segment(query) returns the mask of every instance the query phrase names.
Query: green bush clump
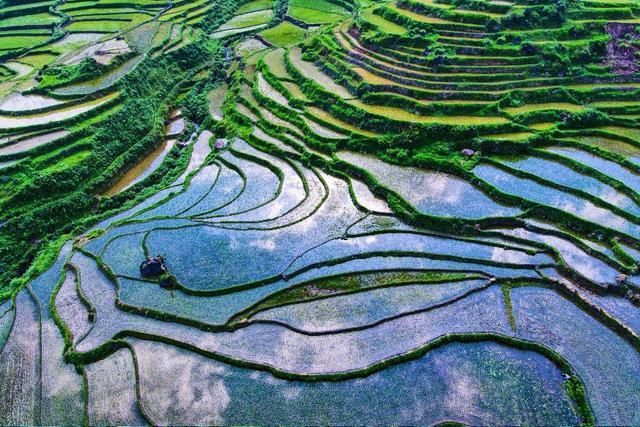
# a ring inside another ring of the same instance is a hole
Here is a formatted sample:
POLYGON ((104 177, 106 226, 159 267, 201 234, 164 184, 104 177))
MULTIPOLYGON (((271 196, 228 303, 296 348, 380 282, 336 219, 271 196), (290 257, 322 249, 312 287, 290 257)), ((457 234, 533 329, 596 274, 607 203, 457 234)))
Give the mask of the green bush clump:
POLYGON ((40 80, 37 90, 48 89, 65 85, 87 81, 95 78, 105 73, 118 67, 127 60, 137 55, 133 52, 127 54, 121 55, 115 58, 107 65, 99 64, 94 58, 86 58, 74 65, 68 65, 43 67, 37 78, 40 80))
POLYGON ((584 128, 601 126, 609 123, 610 121, 608 115, 594 108, 589 108, 571 114, 564 120, 563 125, 572 128, 584 128))
POLYGON ((595 420, 586 398, 587 393, 582 382, 575 376, 570 376, 568 380, 564 383, 568 394, 578 406, 578 412, 582 417, 582 421, 584 425, 595 425, 595 420))
POLYGON ((242 0, 238 1, 234 0, 216 0, 216 6, 209 11, 201 21, 196 24, 199 28, 203 29, 206 33, 210 33, 217 29, 223 23, 231 18, 236 10, 241 6, 250 1, 251 0, 242 0))
POLYGON ((527 6, 509 14, 499 20, 493 19, 486 25, 489 30, 494 31, 499 31, 503 29, 519 29, 550 28, 559 27, 567 21, 567 16, 568 2, 565 0, 554 0, 549 4, 542 6, 527 6))
MULTIPOLYGON (((7 284, 14 278, 21 276, 37 254, 47 246, 48 242, 85 224, 86 219, 116 207, 110 202, 104 202, 96 195, 108 187, 123 173, 160 143, 164 136, 164 122, 170 104, 174 103, 180 89, 179 83, 190 78, 201 67, 207 64, 213 68, 224 69, 219 44, 205 36, 180 49, 158 57, 145 59, 133 71, 118 82, 120 93, 120 106, 118 111, 103 121, 91 126, 92 134, 89 140, 90 154, 77 164, 63 170, 55 170, 50 173, 28 173, 22 174, 19 189, 10 197, 2 201, 4 227, 0 228, 0 264, 7 266, 0 274, 0 282, 7 284)), ((93 69, 91 65, 85 65, 90 68, 77 67, 73 72, 64 72, 63 76, 82 76, 85 71, 93 69)), ((126 198, 117 197, 118 203, 123 204, 141 193, 128 191, 126 198)), ((13 282, 8 288, 14 292, 21 282, 13 282)), ((169 163, 175 167, 182 164, 175 159, 169 163)))

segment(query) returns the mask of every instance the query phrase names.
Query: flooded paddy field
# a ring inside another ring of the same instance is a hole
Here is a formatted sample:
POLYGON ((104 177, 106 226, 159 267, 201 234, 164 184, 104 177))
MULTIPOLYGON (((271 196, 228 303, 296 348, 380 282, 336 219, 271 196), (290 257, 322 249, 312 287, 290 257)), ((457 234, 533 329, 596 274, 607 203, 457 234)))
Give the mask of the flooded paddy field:
POLYGON ((253 0, 93 2, 0 2, 0 159, 0 419, 1 425, 361 425, 640 425, 640 206, 640 7, 632 1, 531 2, 423 0, 253 0))

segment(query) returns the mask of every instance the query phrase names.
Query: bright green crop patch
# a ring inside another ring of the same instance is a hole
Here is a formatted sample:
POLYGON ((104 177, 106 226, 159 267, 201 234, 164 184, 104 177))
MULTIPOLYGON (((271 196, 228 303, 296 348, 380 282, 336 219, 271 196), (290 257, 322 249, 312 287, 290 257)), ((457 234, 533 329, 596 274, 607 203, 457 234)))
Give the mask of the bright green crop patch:
POLYGON ((265 30, 260 33, 266 40, 276 46, 283 47, 294 45, 302 41, 305 36, 305 30, 287 21, 285 21, 272 28, 265 30))
POLYGON ((339 21, 343 16, 342 14, 329 12, 305 7, 295 6, 291 6, 289 9, 288 14, 292 17, 308 24, 327 24, 339 21))
POLYGON ((256 11, 261 10, 272 9, 274 5, 274 0, 255 0, 247 3, 241 6, 236 12, 237 15, 256 11))
POLYGON ((42 170, 41 173, 47 174, 59 172, 72 167, 78 164, 89 156, 90 152, 88 149, 84 151, 80 151, 62 159, 62 160, 57 161, 55 165, 52 165, 42 170))
POLYGON ((8 18, 0 19, 0 28, 7 29, 14 29, 17 27, 29 25, 41 25, 43 26, 52 25, 55 23, 60 21, 60 17, 47 13, 36 13, 28 15, 8 17, 8 18))
POLYGON ((149 16, 141 14, 134 14, 132 15, 127 15, 124 21, 89 20, 78 21, 74 21, 66 27, 71 32, 102 32, 107 33, 120 31, 132 25, 151 19, 149 16))
POLYGON ((519 107, 515 107, 505 108, 504 111, 510 114, 520 114, 530 112, 546 110, 562 110, 572 112, 582 111, 585 107, 580 105, 576 105, 571 103, 541 103, 539 104, 527 104, 519 107))
POLYGON ((260 10, 258 11, 250 12, 245 14, 237 15, 218 29, 220 31, 234 29, 238 29, 255 26, 262 24, 266 24, 270 20, 273 15, 273 10, 260 10))
POLYGON ((403 35, 407 33, 407 29, 390 21, 385 19, 378 15, 373 13, 373 8, 365 10, 362 14, 362 18, 377 27, 383 32, 391 34, 403 35))
POLYGON ((23 48, 33 46, 43 42, 50 38, 47 36, 0 36, 0 49, 7 50, 23 48))
POLYGON ((295 7, 300 7, 310 9, 314 9, 318 11, 323 12, 337 14, 342 14, 344 15, 348 13, 344 8, 333 2, 325 0, 290 0, 290 6, 295 7))

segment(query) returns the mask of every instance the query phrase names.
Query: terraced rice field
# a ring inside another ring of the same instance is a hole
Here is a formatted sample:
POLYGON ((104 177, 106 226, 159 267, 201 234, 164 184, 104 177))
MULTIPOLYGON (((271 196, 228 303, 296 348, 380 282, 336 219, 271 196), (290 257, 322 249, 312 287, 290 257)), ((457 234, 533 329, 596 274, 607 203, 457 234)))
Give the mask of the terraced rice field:
POLYGON ((640 425, 640 5, 634 1, 327 0, 61 1, 5 1, 0 3, 0 425, 439 425, 640 425))

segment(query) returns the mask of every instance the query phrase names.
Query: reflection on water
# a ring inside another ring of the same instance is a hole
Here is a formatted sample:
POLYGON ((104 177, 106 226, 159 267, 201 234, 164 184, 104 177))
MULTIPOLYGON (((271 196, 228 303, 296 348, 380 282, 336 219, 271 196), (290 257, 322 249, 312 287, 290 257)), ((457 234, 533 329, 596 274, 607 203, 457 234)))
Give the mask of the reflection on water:
POLYGON ((6 111, 24 111, 41 109, 61 104, 64 102, 53 98, 40 95, 24 95, 18 92, 14 92, 5 98, 0 103, 0 109, 6 111))
POLYGON ((610 177, 618 180, 636 192, 640 192, 640 175, 636 174, 631 171, 612 161, 594 155, 585 151, 566 147, 550 147, 548 151, 564 156, 593 168, 605 174, 610 177))
POLYGON ((53 132, 35 136, 13 143, 0 147, 0 155, 9 155, 24 152, 64 137, 70 134, 70 132, 65 130, 60 130, 53 132))
MULTIPOLYGON (((396 365, 365 378, 336 382, 317 382, 289 381, 276 378, 269 373, 234 367, 178 348, 141 340, 131 340, 139 363, 143 403, 154 419, 163 424, 185 423, 184 414, 189 414, 188 424, 271 424, 275 425, 372 424, 434 425, 448 419, 468 424, 575 424, 577 420, 564 393, 561 371, 550 361, 537 353, 519 350, 492 343, 450 344, 413 361, 396 365), (383 402, 377 397, 385 395, 383 402)), ((349 343, 345 342, 342 352, 348 357, 349 343)), ((286 341, 281 334, 273 338, 286 341)))
POLYGON ((46 124, 69 119, 89 111, 112 100, 118 96, 118 91, 98 99, 85 103, 58 110, 44 114, 38 114, 15 117, 9 116, 0 116, 0 129, 5 129, 26 127, 46 124))
MULTIPOLYGON (((570 138, 577 141, 598 147, 626 157, 633 162, 640 164, 640 148, 637 147, 631 144, 617 139, 600 137, 598 136, 586 136, 584 137, 570 138)), ((617 128, 611 127, 605 129, 612 131, 617 128)))
POLYGON ((543 234, 539 234, 523 229, 503 229, 499 231, 504 234, 528 240, 541 242, 551 246, 558 251, 563 260, 573 269, 585 277, 599 283, 615 283, 615 278, 618 272, 600 260, 590 255, 572 243, 559 237, 543 234))
POLYGON ((573 195, 538 183, 528 179, 517 177, 491 165, 481 164, 475 167, 473 171, 478 177, 495 186, 501 191, 544 205, 553 207, 575 215, 593 223, 599 224, 635 237, 640 237, 640 227, 605 209, 601 208, 582 198, 573 195))
POLYGON ((120 192, 130 187, 148 177, 162 162, 164 158, 175 144, 175 139, 165 141, 157 148, 140 162, 128 171, 108 190, 103 195, 111 196, 120 192))
POLYGON ((343 151, 337 153, 338 158, 368 171, 384 186, 397 193, 420 211, 429 215, 450 217, 477 218, 496 216, 512 216, 520 213, 519 209, 503 206, 495 202, 479 190, 463 180, 449 174, 410 167, 398 166, 386 163, 376 157, 352 152, 343 151))
POLYGON ((636 215, 640 215, 640 207, 629 197, 607 184, 595 178, 582 173, 579 173, 560 163, 533 156, 524 158, 499 158, 500 162, 507 165, 512 168, 528 173, 553 183, 560 184, 575 189, 583 191, 601 200, 628 211, 636 215))
POLYGON ((178 117, 170 122, 167 126, 166 129, 166 135, 169 136, 174 136, 178 135, 183 132, 183 131, 185 127, 185 123, 184 118, 180 117, 178 117))
POLYGON ((2 169, 13 165, 19 162, 19 160, 13 160, 5 162, 0 162, 0 169, 2 169))

